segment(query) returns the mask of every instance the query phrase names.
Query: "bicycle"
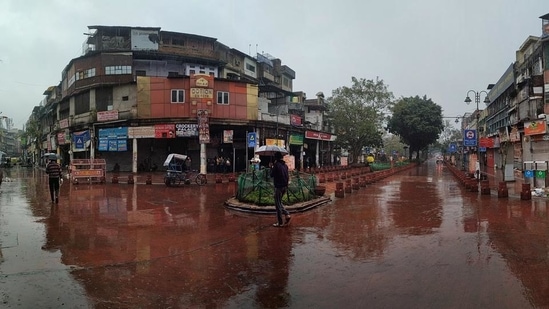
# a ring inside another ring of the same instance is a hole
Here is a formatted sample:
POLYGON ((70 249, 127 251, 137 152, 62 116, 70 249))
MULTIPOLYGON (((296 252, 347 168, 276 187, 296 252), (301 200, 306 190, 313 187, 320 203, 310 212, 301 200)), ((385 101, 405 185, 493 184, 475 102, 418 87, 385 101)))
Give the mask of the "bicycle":
POLYGON ((199 185, 202 186, 206 184, 207 184, 207 179, 206 175, 198 172, 198 170, 193 170, 185 172, 186 176, 185 183, 190 185, 191 179, 194 179, 194 182, 199 185))

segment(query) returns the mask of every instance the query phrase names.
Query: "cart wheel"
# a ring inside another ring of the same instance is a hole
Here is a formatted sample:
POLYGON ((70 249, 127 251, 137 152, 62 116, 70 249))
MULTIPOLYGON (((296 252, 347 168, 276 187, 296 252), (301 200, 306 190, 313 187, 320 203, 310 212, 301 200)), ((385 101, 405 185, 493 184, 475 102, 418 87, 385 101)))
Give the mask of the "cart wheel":
POLYGON ((195 179, 195 181, 197 184, 202 186, 203 185, 207 184, 207 180, 206 175, 202 174, 198 174, 195 179))

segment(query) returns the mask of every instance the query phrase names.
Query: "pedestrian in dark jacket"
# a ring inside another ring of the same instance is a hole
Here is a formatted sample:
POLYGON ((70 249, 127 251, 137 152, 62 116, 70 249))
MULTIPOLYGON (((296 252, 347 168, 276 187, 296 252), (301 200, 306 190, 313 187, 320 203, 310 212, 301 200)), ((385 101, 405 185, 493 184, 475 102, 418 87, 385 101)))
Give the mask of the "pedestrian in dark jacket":
POLYGON ((48 174, 49 178, 49 188, 51 200, 53 204, 53 202, 58 203, 59 192, 60 184, 60 179, 62 175, 61 168, 59 164, 57 163, 55 159, 51 159, 47 166, 46 167, 46 173, 48 174))
POLYGON ((283 156, 281 152, 276 152, 274 158, 275 156, 275 161, 272 167, 271 172, 271 177, 273 178, 274 188, 274 197, 275 205, 277 216, 277 223, 272 225, 276 227, 281 227, 285 225, 289 224, 291 217, 288 211, 284 207, 282 203, 282 196, 286 193, 288 186, 289 180, 289 176, 288 167, 283 159, 283 156), (285 220, 283 223, 282 214, 286 215, 285 216, 285 220))

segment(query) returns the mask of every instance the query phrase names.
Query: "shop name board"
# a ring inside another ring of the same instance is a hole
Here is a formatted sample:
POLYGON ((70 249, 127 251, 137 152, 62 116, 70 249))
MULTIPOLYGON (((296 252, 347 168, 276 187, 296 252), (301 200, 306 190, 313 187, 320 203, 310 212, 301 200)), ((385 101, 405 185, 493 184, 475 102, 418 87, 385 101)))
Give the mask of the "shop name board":
POLYGON ((97 112, 97 121, 106 121, 117 120, 119 119, 119 115, 118 110, 111 110, 109 111, 103 111, 97 112))
POLYGON ((190 91, 190 98, 193 99, 197 99, 204 98, 213 99, 213 89, 201 88, 191 88, 190 91))
POLYGON ((306 131, 305 134, 305 138, 312 139, 322 140, 327 141, 335 141, 335 136, 331 134, 327 133, 310 131, 306 131))

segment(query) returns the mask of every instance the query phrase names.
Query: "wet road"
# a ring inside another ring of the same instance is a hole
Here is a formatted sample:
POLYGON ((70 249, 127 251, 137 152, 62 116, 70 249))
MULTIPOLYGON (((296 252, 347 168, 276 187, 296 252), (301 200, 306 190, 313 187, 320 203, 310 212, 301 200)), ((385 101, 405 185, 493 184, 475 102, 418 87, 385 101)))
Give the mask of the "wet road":
MULTIPOLYGON (((12 182, 4 182, 0 188, 0 307, 7 308, 400 308, 549 308, 549 226, 546 200, 521 201, 515 198, 505 199, 468 192, 460 186, 449 172, 432 162, 387 178, 314 210, 294 215, 289 228, 273 228, 274 216, 237 213, 224 209, 223 202, 234 194, 234 183, 168 188, 162 185, 130 185, 126 184, 78 185, 62 184, 59 206, 51 206, 45 176, 41 170, 20 168, 6 171, 12 182)), ((328 184, 328 193, 333 193, 335 184, 328 184)))

